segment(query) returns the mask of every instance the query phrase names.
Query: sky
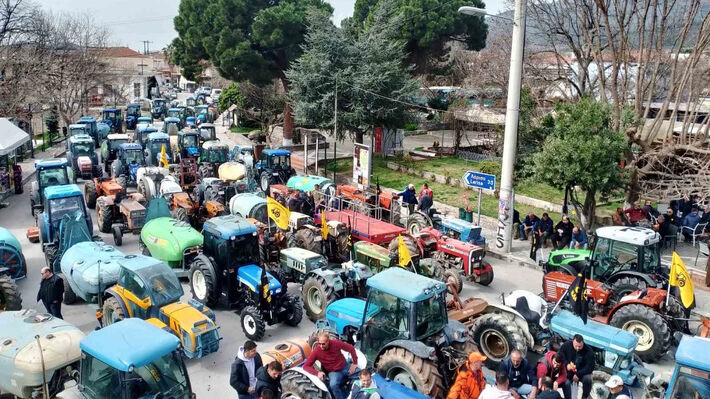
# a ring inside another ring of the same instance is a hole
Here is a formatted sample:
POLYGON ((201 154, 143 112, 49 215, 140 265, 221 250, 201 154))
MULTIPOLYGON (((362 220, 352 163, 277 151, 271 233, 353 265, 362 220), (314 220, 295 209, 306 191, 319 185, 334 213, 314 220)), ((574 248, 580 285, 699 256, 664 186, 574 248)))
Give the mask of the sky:
MULTIPOLYGON (((44 9, 57 13, 68 12, 85 12, 94 17, 96 22, 107 27, 111 34, 111 45, 118 46, 126 46, 142 52, 144 48, 144 41, 151 41, 148 45, 150 50, 159 50, 168 45, 177 34, 173 27, 173 18, 178 12, 180 0, 32 0, 44 9)), ((342 19, 352 16, 355 0, 326 0, 334 7, 334 21, 338 26, 342 19)), ((506 0, 484 0, 487 10, 492 13, 498 13, 507 9, 506 0)))

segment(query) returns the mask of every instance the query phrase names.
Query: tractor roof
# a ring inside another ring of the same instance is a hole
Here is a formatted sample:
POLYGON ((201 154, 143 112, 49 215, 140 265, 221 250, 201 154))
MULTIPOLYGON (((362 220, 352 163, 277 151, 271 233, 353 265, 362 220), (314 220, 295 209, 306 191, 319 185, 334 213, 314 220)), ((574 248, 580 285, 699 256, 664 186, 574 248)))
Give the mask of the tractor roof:
POLYGON ((211 234, 227 240, 233 237, 248 235, 257 233, 257 228, 246 220, 245 218, 235 215, 226 215, 224 216, 214 217, 205 222, 203 229, 211 234))
POLYGON ((215 126, 214 124, 210 123, 201 123, 200 126, 200 128, 214 128, 215 126))
POLYGON ((116 112, 120 110, 117 108, 105 108, 101 111, 104 112, 116 112))
POLYGON ((575 334, 579 334, 583 336, 586 343, 593 347, 609 351, 624 356, 632 354, 638 342, 638 337, 634 334, 618 328, 591 320, 584 324, 581 318, 568 310, 563 310, 553 316, 550 322, 550 330, 555 333, 561 335, 563 339, 571 339, 575 334))
POLYGON ((142 126, 138 127, 138 132, 141 133, 146 133, 158 132, 158 129, 155 127, 151 125, 147 126, 142 126))
POLYGON ((435 296, 445 291, 445 287, 443 283, 424 276, 409 272, 399 267, 390 267, 376 274, 367 280, 367 286, 408 301, 413 302, 419 302, 435 296))
POLYGON ((595 232, 596 238, 606 238, 611 240, 618 241, 638 246, 645 246, 654 244, 660 241, 660 235, 656 232, 649 228, 639 227, 611 226, 599 227, 595 232))
POLYGON ((182 136, 187 135, 199 135, 200 133, 199 131, 192 129, 183 129, 178 132, 178 135, 182 136))
POLYGON ((127 371, 132 367, 142 367, 172 352, 179 346, 180 342, 176 336, 161 329, 141 319, 135 318, 127 318, 119 323, 112 324, 91 333, 81 341, 80 348, 85 352, 114 368, 123 371, 127 371))
POLYGON ((78 143, 92 141, 93 143, 93 139, 88 135, 84 134, 80 134, 72 136, 69 137, 70 143, 78 143))
POLYGON ((180 119, 176 117, 166 117, 164 120, 165 123, 179 123, 180 121, 180 119))
POLYGON ((305 260, 315 258, 322 258, 322 255, 316 253, 309 250, 297 247, 293 247, 289 248, 281 249, 280 253, 292 258, 301 260, 305 260))
POLYGON ((202 147, 206 150, 209 149, 219 149, 226 148, 228 151, 228 146, 218 140, 211 140, 203 143, 202 147))
POLYGON ((62 185, 46 187, 44 190, 45 194, 45 198, 49 199, 66 198, 66 197, 81 196, 83 197, 83 193, 76 184, 69 184, 67 185, 62 185))
POLYGON ((209 108, 209 106, 204 104, 200 105, 196 105, 195 108, 198 109, 205 109, 209 108))
POLYGON ((291 151, 283 149, 266 149, 262 151, 263 154, 273 156, 289 156, 291 155, 291 151))
POLYGON ((50 159, 35 160, 35 169, 47 169, 60 167, 64 167, 68 166, 68 162, 66 158, 52 158, 50 159))
POLYGON ((152 141, 155 140, 169 140, 169 135, 161 132, 154 132, 148 134, 148 140, 152 141))
POLYGON ((126 151, 135 150, 142 150, 142 146, 140 144, 136 143, 124 143, 119 146, 119 149, 126 151))
POLYGON ((170 107, 168 111, 176 111, 181 112, 182 110, 182 108, 178 107, 172 107, 171 109, 170 107))
POLYGON ((692 367, 704 371, 710 371, 710 360, 702 355, 710 352, 710 339, 685 335, 684 335, 681 340, 680 344, 678 345, 675 357, 677 364, 692 367))
POLYGON ((126 106, 129 107, 140 107, 140 104, 138 103, 130 103, 126 106))
POLYGON ((114 134, 109 134, 107 137, 108 140, 128 140, 130 139, 128 135, 127 134, 117 133, 112 133, 114 134))
POLYGON ((461 232, 465 230, 469 230, 478 227, 475 224, 462 219, 455 218, 447 219, 442 222, 447 227, 451 229, 456 231, 461 232))
POLYGON ((79 122, 96 122, 96 119, 94 117, 86 116, 82 116, 81 118, 80 116, 79 122))
POLYGON ((138 117, 137 121, 138 119, 139 122, 144 121, 152 122, 153 120, 153 118, 146 116, 140 116, 142 117, 138 117))
POLYGON ((73 124, 70 124, 68 128, 70 129, 68 130, 77 129, 86 129, 87 127, 87 125, 83 123, 77 123, 73 124))

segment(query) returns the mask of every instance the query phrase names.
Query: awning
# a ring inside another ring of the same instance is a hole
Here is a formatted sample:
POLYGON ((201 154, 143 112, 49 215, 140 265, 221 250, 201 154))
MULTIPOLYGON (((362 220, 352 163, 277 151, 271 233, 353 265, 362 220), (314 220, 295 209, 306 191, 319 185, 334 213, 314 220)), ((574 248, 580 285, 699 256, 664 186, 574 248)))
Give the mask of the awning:
POLYGON ((24 131, 14 124, 7 118, 0 118, 0 156, 4 156, 12 153, 19 147, 30 140, 30 136, 24 131))

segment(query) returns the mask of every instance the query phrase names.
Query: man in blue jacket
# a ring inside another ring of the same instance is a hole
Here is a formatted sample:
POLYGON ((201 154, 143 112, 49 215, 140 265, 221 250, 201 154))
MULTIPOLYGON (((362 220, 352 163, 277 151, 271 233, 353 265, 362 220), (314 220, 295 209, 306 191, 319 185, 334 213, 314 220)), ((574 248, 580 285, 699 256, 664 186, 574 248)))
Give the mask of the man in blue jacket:
POLYGON ((553 235, 553 229, 554 223, 547 213, 543 213, 541 218, 537 225, 536 233, 538 236, 538 247, 547 247, 547 239, 553 235))
POLYGON ((402 204, 407 206, 409 214, 413 214, 415 210, 415 206, 416 206, 418 202, 414 184, 409 184, 403 191, 397 194, 402 198, 402 204))
POLYGON ((515 399, 519 399, 523 396, 530 397, 534 397, 537 390, 536 383, 536 371, 535 367, 530 365, 528 361, 523 356, 520 350, 514 349, 508 358, 504 359, 500 364, 498 370, 507 374, 509 381, 509 389, 510 393, 515 399))

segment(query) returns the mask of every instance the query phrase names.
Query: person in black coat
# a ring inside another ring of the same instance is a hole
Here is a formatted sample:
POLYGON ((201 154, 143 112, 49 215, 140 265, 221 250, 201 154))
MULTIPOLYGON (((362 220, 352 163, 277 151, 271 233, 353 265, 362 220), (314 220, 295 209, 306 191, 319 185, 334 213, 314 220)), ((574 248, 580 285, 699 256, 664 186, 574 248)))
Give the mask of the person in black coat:
POLYGON ((538 248, 547 246, 546 242, 548 238, 552 237, 554 233, 553 230, 554 223, 547 213, 543 213, 541 218, 538 223, 536 227, 536 233, 538 237, 538 248))
POLYGON ((256 373, 257 382, 256 383, 256 394, 261 395, 264 390, 269 390, 273 392, 276 398, 280 398, 281 396, 280 378, 283 371, 283 366, 277 361, 272 361, 271 363, 258 369, 256 373))
POLYGON ((552 238, 553 246, 557 249, 563 249, 568 247, 571 241, 573 232, 574 225, 569 219, 567 215, 563 215, 561 221, 555 226, 555 230, 552 238))
POLYGON ((573 399, 571 395, 571 386, 573 382, 581 382, 582 386, 582 398, 585 399, 590 397, 592 385, 592 373, 594 369, 595 361, 595 357, 592 348, 585 345, 583 337, 577 333, 573 339, 564 343, 561 347, 559 351, 564 358, 567 366, 567 380, 562 388, 565 399, 573 399))
POLYGON ((44 266, 41 270, 41 274, 42 278, 39 290, 37 296, 37 301, 42 301, 48 313, 57 318, 62 319, 61 310, 61 306, 64 290, 64 281, 57 275, 53 274, 49 267, 44 266))
POLYGON ((239 399, 256 399, 256 384, 257 380, 256 375, 257 370, 263 366, 262 359, 258 352, 256 343, 248 339, 239 350, 237 355, 232 363, 230 375, 230 385, 237 391, 239 399))

